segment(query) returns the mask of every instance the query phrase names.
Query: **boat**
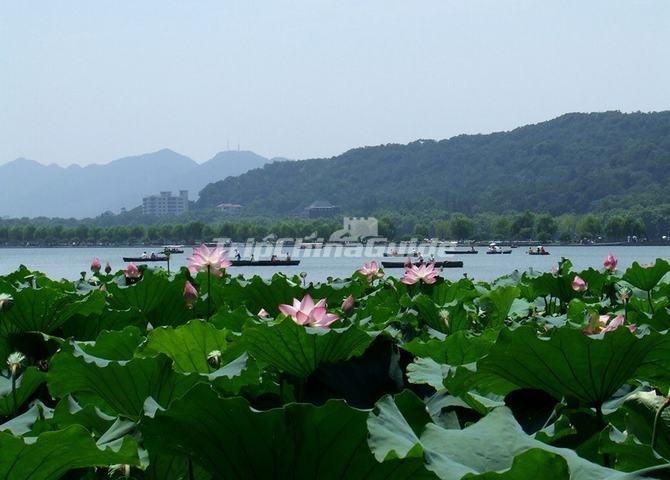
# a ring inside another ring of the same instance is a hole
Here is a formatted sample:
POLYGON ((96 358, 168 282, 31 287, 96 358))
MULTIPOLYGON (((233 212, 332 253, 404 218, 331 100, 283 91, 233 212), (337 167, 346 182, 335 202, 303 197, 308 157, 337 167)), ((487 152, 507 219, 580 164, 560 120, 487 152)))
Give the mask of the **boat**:
POLYGON ((168 261, 168 257, 164 255, 153 255, 155 256, 139 257, 123 257, 123 262, 162 262, 168 261))
POLYGON ((390 253, 384 252, 383 255, 385 257, 417 257, 420 255, 417 253, 404 254, 398 253, 390 253))
POLYGON ((489 248, 486 252, 486 254, 511 254, 512 250, 511 249, 505 250, 504 250, 494 242, 493 242, 489 244, 489 248))
POLYGON ((308 249, 306 250, 315 249, 320 249, 324 247, 323 243, 318 242, 314 242, 312 243, 301 243, 299 247, 301 249, 308 249))
POLYGON ((443 252, 446 254, 456 254, 460 255, 469 254, 478 254, 478 250, 448 250, 448 249, 443 252))
POLYGON ((549 255, 551 254, 547 251, 543 251, 545 252, 526 252, 530 255, 549 255))
MULTIPOLYGON (((434 267, 447 268, 463 268, 463 261, 452 261, 446 260, 444 261, 438 261, 434 262, 434 267)), ((402 268, 406 267, 405 262, 382 261, 382 266, 385 268, 402 268)), ((423 264, 415 262, 413 266, 419 266, 423 264)), ((424 266, 429 263, 423 262, 424 266)))
POLYGON ((163 251, 172 254, 179 254, 184 253, 183 246, 184 245, 167 245, 163 247, 163 251))
POLYGON ((300 264, 300 260, 237 260, 231 260, 232 266, 246 266, 250 267, 263 266, 296 266, 300 264))

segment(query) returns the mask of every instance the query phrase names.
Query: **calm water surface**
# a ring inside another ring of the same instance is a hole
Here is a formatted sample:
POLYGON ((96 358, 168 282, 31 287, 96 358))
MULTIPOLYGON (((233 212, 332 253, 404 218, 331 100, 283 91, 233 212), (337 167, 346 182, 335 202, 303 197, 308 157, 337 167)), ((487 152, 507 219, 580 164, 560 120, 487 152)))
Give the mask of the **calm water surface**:
MULTIPOLYGON (((524 248, 514 249, 511 255, 486 255, 483 247, 477 255, 440 255, 437 259, 463 260, 464 269, 443 269, 443 276, 450 279, 458 279, 466 272, 471 278, 488 281, 516 270, 524 271, 531 268, 541 272, 550 270, 562 256, 569 258, 578 270, 590 267, 601 268, 604 257, 611 252, 619 258, 619 269, 625 269, 634 261, 645 263, 653 262, 657 258, 670 258, 670 246, 620 247, 576 247, 549 247, 550 256, 528 256, 524 248)), ((53 278, 77 279, 81 271, 88 271, 91 258, 98 256, 104 265, 108 260, 115 270, 125 267, 122 256, 140 256, 142 248, 100 248, 10 248, 0 249, 0 274, 7 274, 23 264, 32 269, 41 271, 53 278)), ((293 267, 231 267, 230 274, 259 275, 267 278, 280 271, 290 275, 306 272, 308 281, 323 281, 330 277, 348 277, 366 261, 373 259, 381 260, 380 256, 357 257, 313 257, 317 252, 304 251, 293 258, 301 258, 301 265, 293 267)), ((173 268, 186 265, 186 259, 190 253, 190 249, 185 249, 185 254, 173 255, 171 262, 173 268)), ((388 269, 386 273, 400 276, 403 269, 388 269)), ((156 269, 157 263, 149 265, 156 269)))

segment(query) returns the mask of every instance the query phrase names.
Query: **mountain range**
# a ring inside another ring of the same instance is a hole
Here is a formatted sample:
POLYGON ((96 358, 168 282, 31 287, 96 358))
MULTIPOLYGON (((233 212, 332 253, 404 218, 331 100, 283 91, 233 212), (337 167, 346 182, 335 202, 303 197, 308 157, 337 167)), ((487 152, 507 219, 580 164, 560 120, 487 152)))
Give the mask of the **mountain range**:
POLYGON ((250 151, 223 151, 200 165, 190 158, 168 149, 158 151, 142 155, 126 157, 104 164, 95 164, 84 166, 74 165, 63 167, 54 164, 44 165, 35 161, 22 158, 0 165, 0 215, 15 217, 72 217, 79 218, 96 216, 108 210, 117 212, 122 208, 130 209, 142 204, 142 197, 164 190, 189 190, 189 197, 195 201, 200 190, 211 181, 242 174, 251 169, 258 168, 271 161, 250 151))
POLYGON ((391 144, 354 149, 334 158, 274 162, 236 177, 230 177, 209 185, 201 191, 197 206, 204 210, 223 202, 243 204, 247 211, 273 215, 283 215, 302 210, 316 200, 326 200, 338 206, 343 214, 356 215, 380 214, 384 212, 406 213, 457 212, 472 214, 479 212, 501 213, 528 210, 553 214, 589 212, 669 203, 670 173, 670 112, 630 113, 613 112, 572 113, 544 122, 493 134, 463 135, 440 141, 419 140, 406 145, 391 144))

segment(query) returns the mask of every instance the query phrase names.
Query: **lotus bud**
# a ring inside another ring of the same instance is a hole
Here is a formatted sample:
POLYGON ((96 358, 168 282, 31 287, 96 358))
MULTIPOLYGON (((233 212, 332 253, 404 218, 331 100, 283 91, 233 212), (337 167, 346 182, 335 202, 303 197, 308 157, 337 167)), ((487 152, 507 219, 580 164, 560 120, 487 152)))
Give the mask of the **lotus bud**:
POLYGON ((108 291, 106 284, 102 283, 99 289, 99 290, 103 292, 107 293, 108 291))
POLYGON ((355 303, 354 299, 352 295, 349 295, 349 296, 345 298, 342 304, 342 310, 347 314, 349 314, 353 309, 355 303))
POLYGON ((100 260, 96 257, 94 257, 91 262, 90 269, 93 273, 97 274, 100 270, 101 268, 101 264, 100 260))
POLYGON ((192 309, 194 304, 198 297, 198 292, 190 282, 186 281, 183 291, 183 298, 187 309, 192 309))
POLYGON ((573 280, 571 285, 573 290, 577 292, 583 292, 587 290, 588 286, 587 282, 577 275, 576 275, 573 280))
POLYGON ((603 263, 605 269, 611 271, 617 270, 616 269, 618 262, 617 258, 613 255, 609 254, 605 259, 603 263))
POLYGON ((110 274, 112 270, 112 268, 109 262, 106 262, 106 265, 104 270, 106 274, 110 274))
POLYGON ((13 304, 13 300, 12 296, 8 294, 4 293, 0 294, 0 312, 5 312, 9 310, 12 306, 13 304))
POLYGON ((621 302, 625 305, 627 304, 631 296, 631 290, 625 287, 621 289, 619 293, 621 302))
POLYGON ((221 363, 221 351, 219 350, 212 350, 207 356, 207 361, 209 365, 213 368, 217 369, 220 367, 221 363))
POLYGON ((86 273, 87 272, 84 271, 80 272, 81 280, 81 281, 85 281, 86 277, 86 273))
POLYGON ((447 328, 449 328, 449 324, 450 318, 449 312, 446 310, 440 310, 439 313, 439 315, 441 319, 444 323, 447 328))
POLYGON ((261 318, 267 318, 269 315, 267 311, 263 308, 261 308, 257 315, 261 318))
POLYGON ((138 268, 133 262, 129 263, 125 270, 125 276, 128 278, 137 278, 140 276, 140 272, 138 268))
POLYGON ((10 373, 12 377, 16 377, 23 365, 23 361, 25 360, 25 356, 20 352, 11 353, 7 359, 7 363, 10 373))

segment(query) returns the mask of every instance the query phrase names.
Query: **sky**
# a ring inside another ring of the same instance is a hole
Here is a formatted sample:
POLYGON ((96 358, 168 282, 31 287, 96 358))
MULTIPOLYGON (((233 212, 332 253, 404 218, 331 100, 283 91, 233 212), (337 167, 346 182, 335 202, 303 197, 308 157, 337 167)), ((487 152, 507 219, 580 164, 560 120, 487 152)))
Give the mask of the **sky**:
POLYGON ((612 110, 655 111, 670 109, 670 3, 666 0, 325 0, 73 1, 20 1, 0 1, 0 164, 21 157, 59 165, 105 163, 116 158, 170 148, 201 162, 226 148, 252 150, 264 156, 298 159, 333 156, 358 146, 408 142, 422 138, 441 139, 464 133, 489 133, 550 119, 564 113, 612 110))

